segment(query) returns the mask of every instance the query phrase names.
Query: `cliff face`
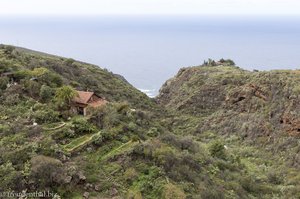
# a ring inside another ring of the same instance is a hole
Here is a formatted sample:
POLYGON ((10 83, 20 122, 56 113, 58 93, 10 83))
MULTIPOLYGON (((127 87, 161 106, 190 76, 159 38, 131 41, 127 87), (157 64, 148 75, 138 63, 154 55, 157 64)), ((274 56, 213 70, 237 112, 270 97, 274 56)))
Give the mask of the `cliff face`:
POLYGON ((220 134, 238 133, 244 136, 256 137, 261 135, 272 136, 279 133, 294 136, 300 135, 299 123, 300 109, 300 71, 296 70, 257 72, 246 71, 234 66, 201 66, 181 69, 175 77, 167 81, 161 89, 157 101, 161 104, 169 108, 183 113, 206 118, 205 126, 199 127, 199 131, 212 128, 216 128, 220 134))

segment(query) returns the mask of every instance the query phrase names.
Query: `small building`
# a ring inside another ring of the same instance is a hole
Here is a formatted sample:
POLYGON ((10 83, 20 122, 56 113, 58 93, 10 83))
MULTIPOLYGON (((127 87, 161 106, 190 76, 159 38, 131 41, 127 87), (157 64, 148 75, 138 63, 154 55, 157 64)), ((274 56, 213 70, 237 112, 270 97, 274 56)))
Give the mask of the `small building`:
POLYGON ((78 95, 72 100, 73 104, 72 105, 72 110, 77 114, 86 116, 87 114, 87 108, 90 107, 94 107, 94 108, 105 105, 107 102, 105 99, 99 96, 93 92, 81 91, 77 91, 78 95))

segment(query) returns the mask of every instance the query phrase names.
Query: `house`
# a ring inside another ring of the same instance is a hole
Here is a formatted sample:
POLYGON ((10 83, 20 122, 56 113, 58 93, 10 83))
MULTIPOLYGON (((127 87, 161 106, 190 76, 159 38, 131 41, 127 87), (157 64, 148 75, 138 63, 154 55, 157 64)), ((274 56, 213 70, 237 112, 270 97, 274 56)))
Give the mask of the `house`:
POLYGON ((87 112, 87 108, 90 107, 96 108, 97 107, 105 105, 107 102, 105 99, 99 96, 93 92, 81 91, 77 91, 78 95, 72 100, 72 110, 76 113, 86 116, 88 114, 87 112))

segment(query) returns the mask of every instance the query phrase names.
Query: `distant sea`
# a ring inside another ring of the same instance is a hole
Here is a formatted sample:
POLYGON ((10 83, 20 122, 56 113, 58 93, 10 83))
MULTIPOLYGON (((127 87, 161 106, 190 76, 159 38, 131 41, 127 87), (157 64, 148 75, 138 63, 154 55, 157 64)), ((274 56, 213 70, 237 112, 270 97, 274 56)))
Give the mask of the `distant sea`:
POLYGON ((55 17, 0 17, 0 43, 15 45, 62 56, 74 58, 83 61, 92 63, 124 76, 130 83, 153 98, 163 83, 168 79, 175 75, 180 68, 190 66, 202 64, 204 60, 210 58, 214 59, 227 58, 233 59, 237 65, 249 70, 292 69, 300 68, 300 17, 250 17, 240 16, 230 17, 218 16, 212 17, 206 16, 101 16, 95 17, 55 17))

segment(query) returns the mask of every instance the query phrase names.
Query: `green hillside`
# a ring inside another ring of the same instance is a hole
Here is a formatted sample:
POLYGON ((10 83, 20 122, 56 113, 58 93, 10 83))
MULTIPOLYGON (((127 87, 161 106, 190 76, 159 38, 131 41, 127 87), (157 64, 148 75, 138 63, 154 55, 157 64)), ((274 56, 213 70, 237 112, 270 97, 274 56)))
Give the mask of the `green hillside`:
MULTIPOLYGON (((250 197, 263 198, 299 198, 299 184, 297 180, 300 176, 296 172, 299 168, 299 139, 300 131, 299 127, 300 100, 299 96, 300 70, 248 71, 240 68, 225 60, 225 62, 207 62, 200 66, 190 67, 181 69, 175 77, 167 81, 161 89, 157 101, 171 111, 173 115, 172 122, 175 133, 182 136, 191 135, 193 140, 210 144, 231 154, 230 156, 235 158, 245 172, 238 179, 239 184, 250 193, 246 198, 250 197)), ((219 174, 226 176, 226 182, 233 180, 232 184, 238 182, 231 176, 233 172, 222 166, 217 168, 219 174)), ((227 156, 222 164, 231 159, 227 156)), ((230 183, 223 183, 227 187, 230 183)))
MULTIPOLYGON (((0 71, 5 72, 13 71, 14 72, 22 73, 27 72, 24 70, 31 70, 45 68, 49 70, 47 74, 42 78, 50 78, 45 80, 47 84, 54 83, 48 86, 59 86, 63 84, 68 84, 80 90, 90 90, 95 92, 111 101, 126 101, 140 107, 148 107, 152 105, 151 100, 143 93, 139 91, 128 83, 122 76, 114 74, 113 73, 94 65, 89 64, 82 62, 76 61, 70 58, 65 58, 34 51, 23 48, 2 45, 0 53, 0 71)), ((34 71, 30 76, 35 77, 43 74, 34 74, 34 71)))
POLYGON ((163 198, 167 199, 204 198, 299 198, 300 187, 299 182, 298 131, 298 84, 300 80, 298 71, 249 72, 232 65, 231 60, 223 60, 222 64, 210 61, 203 66, 181 69, 177 76, 165 83, 158 97, 154 100, 149 98, 129 84, 121 77, 96 66, 73 60, 21 48, 1 45, 0 53, 0 192, 9 191, 22 192, 49 191, 58 194, 53 198, 141 198, 150 199, 163 198), (93 91, 110 101, 107 105, 92 109, 86 118, 70 111, 70 99, 75 89, 93 91))

